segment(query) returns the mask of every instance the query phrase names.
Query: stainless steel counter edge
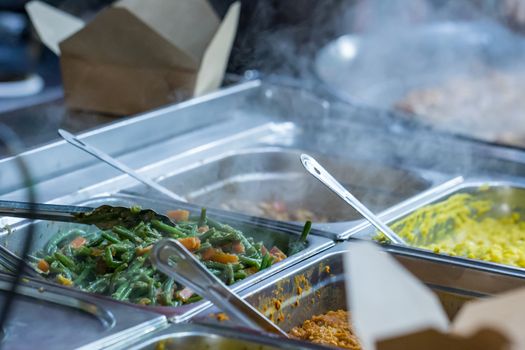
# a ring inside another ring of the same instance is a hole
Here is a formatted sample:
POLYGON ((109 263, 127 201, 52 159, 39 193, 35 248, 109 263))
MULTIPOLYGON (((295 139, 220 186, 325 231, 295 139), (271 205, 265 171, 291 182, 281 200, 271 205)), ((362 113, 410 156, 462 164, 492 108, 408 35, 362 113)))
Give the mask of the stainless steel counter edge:
MULTIPOLYGON (((121 303, 103 299, 83 292, 49 283, 49 282, 31 279, 24 279, 20 288, 20 294, 33 298, 39 299, 69 307, 80 308, 86 307, 87 313, 94 313, 94 316, 98 318, 102 317, 101 321, 105 323, 109 322, 107 332, 109 333, 105 335, 98 334, 93 336, 99 338, 80 347, 80 349, 101 349, 115 344, 119 342, 123 339, 136 339, 164 326, 168 323, 165 316, 152 312, 137 310, 121 303), (94 306, 99 309, 93 309, 94 306)), ((12 277, 4 274, 0 274, 0 281, 11 281, 12 277)))

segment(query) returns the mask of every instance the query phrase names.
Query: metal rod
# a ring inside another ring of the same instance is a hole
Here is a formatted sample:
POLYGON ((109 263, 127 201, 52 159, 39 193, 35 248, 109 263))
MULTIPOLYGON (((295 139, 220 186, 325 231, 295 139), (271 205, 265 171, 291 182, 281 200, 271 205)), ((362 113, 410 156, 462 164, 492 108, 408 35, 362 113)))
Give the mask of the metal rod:
POLYGON ((203 297, 209 300, 231 317, 241 323, 256 329, 260 329, 286 337, 289 336, 287 334, 252 306, 227 287, 222 281, 212 274, 185 248, 178 241, 171 239, 163 239, 156 244, 153 248, 151 256, 152 262, 154 266, 167 275, 173 278, 178 282, 194 291, 203 297))
POLYGON ((374 226, 384 234, 389 239, 394 243, 402 245, 407 245, 405 241, 394 232, 380 219, 346 189, 323 167, 312 157, 306 154, 301 154, 301 161, 306 170, 330 189, 346 202, 349 204, 374 226))
POLYGON ((99 149, 85 143, 70 133, 60 128, 57 133, 69 143, 86 152, 116 169, 132 177, 140 182, 157 191, 172 199, 183 202, 188 202, 185 198, 175 193, 163 186, 146 177, 141 175, 128 166, 107 154, 99 149))

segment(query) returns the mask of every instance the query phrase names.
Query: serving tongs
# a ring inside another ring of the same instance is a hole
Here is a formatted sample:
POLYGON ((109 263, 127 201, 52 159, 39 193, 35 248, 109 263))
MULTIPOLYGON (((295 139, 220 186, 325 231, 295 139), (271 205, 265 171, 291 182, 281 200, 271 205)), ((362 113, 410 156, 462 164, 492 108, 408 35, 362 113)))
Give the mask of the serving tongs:
POLYGON ((152 263, 156 268, 211 302, 224 312, 231 318, 236 320, 239 324, 249 326, 250 328, 262 330, 276 334, 285 337, 289 337, 286 333, 257 310, 231 290, 219 279, 211 273, 183 246, 178 241, 171 239, 163 239, 153 246, 151 257, 152 263))
POLYGON ((109 229, 116 225, 132 226, 144 221, 149 221, 155 219, 168 224, 173 224, 167 216, 161 215, 150 209, 142 209, 138 207, 126 208, 126 207, 103 205, 96 208, 79 206, 32 203, 12 201, 0 201, 0 216, 5 216, 31 219, 70 222, 74 222, 82 224, 91 224, 96 226, 101 229, 109 229))

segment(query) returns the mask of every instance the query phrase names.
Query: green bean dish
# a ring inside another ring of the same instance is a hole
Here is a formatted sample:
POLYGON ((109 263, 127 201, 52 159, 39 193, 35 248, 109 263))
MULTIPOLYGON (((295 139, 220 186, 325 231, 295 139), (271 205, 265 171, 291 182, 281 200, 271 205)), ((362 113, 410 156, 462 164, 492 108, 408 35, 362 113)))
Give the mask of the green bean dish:
MULTIPOLYGON (((35 266, 38 272, 63 285, 76 287, 82 290, 109 296, 118 300, 145 305, 177 306, 198 301, 200 297, 158 271, 151 265, 149 257, 152 246, 163 237, 175 238, 197 257, 209 270, 226 284, 230 285, 270 266, 284 259, 288 256, 275 246, 268 250, 262 242, 256 242, 242 232, 228 225, 213 221, 206 214, 203 208, 199 217, 190 217, 188 210, 172 210, 167 215, 174 221, 172 225, 154 219, 140 222, 132 226, 116 225, 104 230, 100 229, 89 233, 79 228, 55 234, 38 254, 35 266)), ((287 253, 291 255, 306 247, 306 237, 310 230, 310 223, 306 224, 300 239, 290 242, 287 253)))

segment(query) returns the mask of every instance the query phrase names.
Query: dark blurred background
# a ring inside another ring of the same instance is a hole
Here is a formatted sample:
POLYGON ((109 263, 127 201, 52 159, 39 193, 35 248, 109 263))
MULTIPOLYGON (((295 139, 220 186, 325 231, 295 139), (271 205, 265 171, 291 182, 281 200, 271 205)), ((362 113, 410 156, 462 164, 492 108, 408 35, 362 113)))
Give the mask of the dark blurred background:
MULTIPOLYGON (((327 42, 340 35, 351 32, 362 32, 388 24, 389 18, 401 18, 408 23, 447 19, 466 19, 484 16, 493 18, 517 30, 523 28, 525 1, 519 0, 315 0, 241 0, 242 6, 239 28, 228 66, 228 79, 233 81, 247 71, 256 72, 250 76, 266 76, 270 75, 298 79, 305 84, 315 84, 311 67, 314 55, 327 42)), ((41 44, 36 36, 24 11, 25 0, 0 0, 0 122, 10 125, 21 135, 29 146, 40 144, 54 138, 57 127, 64 127, 76 132, 114 120, 112 116, 66 110, 60 100, 62 95, 58 58, 41 44)), ((114 2, 110 0, 45 0, 50 4, 81 18, 88 20, 104 7, 114 2)), ((222 16, 233 0, 209 0, 218 13, 222 16)))

